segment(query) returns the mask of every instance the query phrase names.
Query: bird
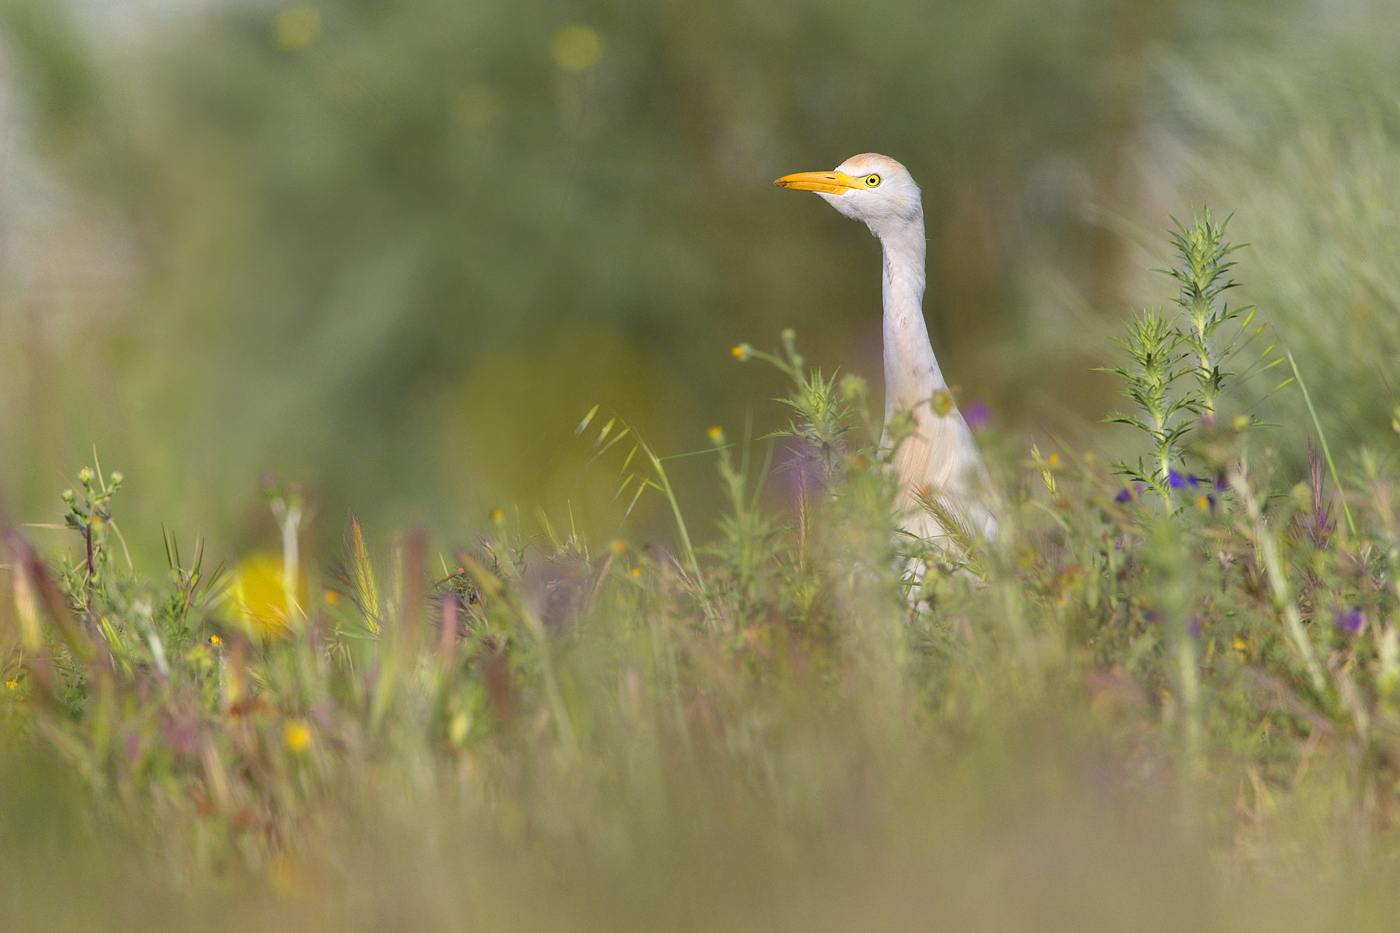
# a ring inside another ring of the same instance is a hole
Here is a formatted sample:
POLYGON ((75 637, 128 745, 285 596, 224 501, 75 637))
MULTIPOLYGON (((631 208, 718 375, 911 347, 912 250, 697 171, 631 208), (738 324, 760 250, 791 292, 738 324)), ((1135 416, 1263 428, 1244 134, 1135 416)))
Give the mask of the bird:
POLYGON ((881 448, 887 450, 897 443, 889 462, 898 479, 899 526, 908 533, 956 552, 967 545, 961 539, 973 533, 992 538, 997 524, 987 504, 991 489, 986 467, 965 417, 955 406, 930 341, 922 306, 926 283, 926 243, 921 191, 905 166, 884 154, 866 153, 849 158, 831 171, 788 174, 773 182, 779 187, 814 192, 845 216, 864 222, 881 244, 883 256, 883 352, 885 406, 881 448), (912 417, 912 434, 896 427, 903 411, 912 417))

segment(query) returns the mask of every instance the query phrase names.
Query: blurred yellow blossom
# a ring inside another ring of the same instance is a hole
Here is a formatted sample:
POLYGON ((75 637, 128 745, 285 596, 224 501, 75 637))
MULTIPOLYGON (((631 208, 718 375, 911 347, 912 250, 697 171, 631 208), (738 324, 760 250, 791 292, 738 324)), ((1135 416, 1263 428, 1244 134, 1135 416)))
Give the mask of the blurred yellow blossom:
POLYGON ((311 742, 312 734, 309 726, 301 720, 289 720, 283 726, 283 740, 287 749, 293 752, 301 752, 308 748, 311 742))
POLYGON ((576 24, 565 27, 556 33, 551 43, 551 55, 558 66, 566 71, 573 73, 580 73, 594 66, 600 58, 603 50, 603 39, 594 27, 582 24, 576 24))
POLYGON ((297 51, 309 47, 319 36, 321 23, 319 11, 309 5, 300 4, 284 8, 275 17, 272 31, 274 43, 280 48, 287 51, 297 51))
POLYGON ((296 592, 289 593, 286 584, 282 556, 268 552, 258 552, 244 558, 236 567, 231 577, 229 593, 233 612, 233 619, 253 632, 266 638, 281 638, 289 634, 295 621, 301 617, 307 585, 304 575, 295 585, 296 592))

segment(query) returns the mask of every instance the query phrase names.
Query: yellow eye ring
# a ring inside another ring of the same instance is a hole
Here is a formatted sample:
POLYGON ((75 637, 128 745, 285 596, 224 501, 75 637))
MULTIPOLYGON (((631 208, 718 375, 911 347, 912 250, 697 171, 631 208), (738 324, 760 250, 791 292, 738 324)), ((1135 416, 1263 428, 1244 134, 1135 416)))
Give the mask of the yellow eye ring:
POLYGON ((864 182, 870 189, 879 185, 881 180, 879 174, 872 174, 865 177, 864 182))

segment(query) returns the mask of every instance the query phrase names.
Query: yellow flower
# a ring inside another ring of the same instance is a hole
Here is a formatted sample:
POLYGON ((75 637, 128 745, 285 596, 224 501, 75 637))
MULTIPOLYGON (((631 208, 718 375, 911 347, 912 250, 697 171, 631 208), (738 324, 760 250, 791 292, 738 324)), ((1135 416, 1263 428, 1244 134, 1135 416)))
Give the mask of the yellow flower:
POLYGON ((218 635, 211 635, 209 639, 210 645, 216 648, 222 647, 223 641, 218 635))
POLYGON ((17 679, 9 679, 5 681, 5 686, 10 689, 16 689, 18 685, 17 679))
POLYGON ((565 27, 555 34, 551 43, 551 55, 558 66, 568 72, 579 73, 587 70, 596 64, 602 55, 603 47, 602 36, 592 27, 581 23, 565 27))
POLYGON ((280 48, 287 51, 297 51, 309 47, 319 35, 321 24, 319 11, 309 6, 300 4, 285 8, 278 13, 273 23, 272 36, 274 43, 280 48))
POLYGON ((283 726, 283 741, 288 750, 298 753, 307 749, 311 743, 312 735, 310 727, 304 722, 300 720, 289 720, 283 726))
POLYGON ((636 578, 640 578, 642 574, 642 570, 638 567, 634 567, 631 571, 632 576, 636 578))
POLYGON ((254 633, 267 638, 280 638, 289 635, 294 624, 302 618, 307 582, 304 576, 295 583, 296 592, 289 592, 285 581, 283 561, 280 555, 264 552, 260 552, 248 556, 239 563, 232 576, 230 590, 234 619, 254 633))

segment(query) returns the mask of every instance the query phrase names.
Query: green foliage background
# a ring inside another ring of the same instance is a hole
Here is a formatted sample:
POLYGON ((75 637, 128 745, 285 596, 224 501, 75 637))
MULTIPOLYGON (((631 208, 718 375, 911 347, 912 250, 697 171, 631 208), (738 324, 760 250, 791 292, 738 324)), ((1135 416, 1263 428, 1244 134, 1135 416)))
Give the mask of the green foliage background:
MULTIPOLYGON (((1090 372, 1109 346, 1101 337, 1130 305, 1164 300, 1170 289, 1133 271, 1162 261, 1159 232, 1208 195, 1219 210, 1238 209, 1258 302, 1318 379, 1327 417, 1356 428, 1386 420, 1374 368, 1393 370, 1395 294, 1366 270, 1395 259, 1383 231, 1393 198, 1395 69, 1386 53, 1396 20, 1382 5, 1170 2, 583 3, 321 2, 303 48, 278 40, 278 17, 300 6, 223 2, 188 11, 11 1, 5 7, 9 185, 0 338, 0 487, 17 515, 35 519, 91 445, 130 476, 131 509, 238 549, 258 537, 256 478, 268 469, 306 484, 333 534, 351 505, 381 528, 421 519, 459 535, 497 507, 545 508, 611 534, 619 516, 605 507, 615 477, 578 471, 568 431, 595 401, 632 420, 663 454, 700 449, 709 424, 732 426, 777 385, 735 370, 727 349, 744 339, 771 346, 784 326, 798 327, 815 363, 879 378, 878 249, 866 233, 817 202, 768 187, 778 173, 829 167, 856 151, 880 150, 904 160, 924 186, 931 248, 928 314, 944 365, 967 399, 988 399, 1003 428, 1087 439, 1113 404, 1108 382, 1090 372), (586 25, 602 41, 594 62, 572 72, 550 50, 569 25, 586 25), (1309 261, 1317 276, 1274 275, 1309 261), (1346 225, 1355 243, 1329 236, 1327 224, 1346 225)), ((679 464, 676 477, 688 501, 714 505, 708 466, 679 464)), ((657 513, 643 513, 635 533, 655 533, 657 513)), ((773 426, 774 411, 756 408, 757 429, 773 426)))

